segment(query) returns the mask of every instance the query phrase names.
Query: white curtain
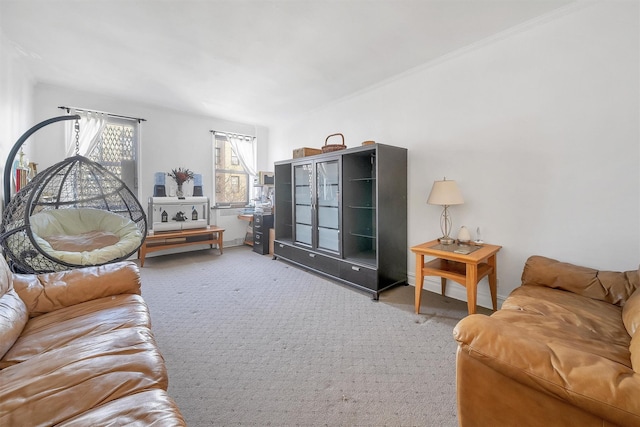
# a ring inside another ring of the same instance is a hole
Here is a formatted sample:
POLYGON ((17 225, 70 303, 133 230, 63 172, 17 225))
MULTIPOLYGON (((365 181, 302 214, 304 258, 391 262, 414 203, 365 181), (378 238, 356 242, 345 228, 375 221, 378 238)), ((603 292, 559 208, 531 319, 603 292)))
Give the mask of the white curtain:
POLYGON ((246 172, 251 176, 256 176, 257 174, 255 163, 256 157, 256 143, 255 145, 256 137, 249 138, 231 135, 225 135, 230 144, 233 151, 238 158, 241 165, 246 172))
MULTIPOLYGON (((70 114, 76 114, 80 115, 79 126, 80 126, 79 135, 78 154, 84 156, 88 156, 101 139, 103 131, 107 123, 107 115, 103 113, 91 112, 77 112, 71 109, 70 114)), ((76 155, 76 142, 75 121, 67 121, 66 132, 66 157, 70 157, 76 155)))

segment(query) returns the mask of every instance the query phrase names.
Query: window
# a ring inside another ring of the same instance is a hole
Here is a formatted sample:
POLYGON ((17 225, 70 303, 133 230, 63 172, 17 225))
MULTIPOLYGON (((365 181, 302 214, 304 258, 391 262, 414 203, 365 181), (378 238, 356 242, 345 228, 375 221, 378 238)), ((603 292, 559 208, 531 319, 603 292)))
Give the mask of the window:
POLYGON ((255 168, 255 138, 217 132, 213 132, 214 136, 215 188, 215 201, 216 205, 245 206, 249 204, 249 196, 251 187, 250 178, 252 174, 251 170, 255 168), (236 147, 239 152, 234 149, 234 143, 236 147))
POLYGON ((140 122, 144 119, 121 116, 103 112, 79 109, 72 107, 59 107, 71 114, 81 116, 78 121, 68 121, 65 128, 66 138, 66 153, 67 157, 79 154, 101 165, 121 180, 136 196, 138 188, 137 178, 139 137, 140 122))
POLYGON ((124 182, 130 190, 136 194, 138 186, 137 181, 137 144, 138 122, 130 120, 111 117, 107 117, 107 122, 97 143, 87 156, 91 160, 100 164, 124 182))

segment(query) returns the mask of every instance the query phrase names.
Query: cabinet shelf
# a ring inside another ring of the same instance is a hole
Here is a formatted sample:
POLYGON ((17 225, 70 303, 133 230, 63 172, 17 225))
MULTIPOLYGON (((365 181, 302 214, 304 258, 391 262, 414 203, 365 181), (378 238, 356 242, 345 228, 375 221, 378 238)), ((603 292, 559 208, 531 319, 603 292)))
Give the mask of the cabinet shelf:
POLYGON ((349 208, 354 209, 363 209, 374 210, 377 208, 374 206, 348 206, 349 208))
POLYGON ((200 228, 206 228, 208 224, 207 219, 203 219, 199 220, 195 220, 179 221, 171 220, 167 222, 152 222, 152 229, 155 231, 162 231, 181 230, 200 228))
POLYGON ((368 265, 375 264, 376 260, 376 251, 361 251, 352 255, 348 257, 349 260, 355 263, 370 264, 368 265))
POLYGON ((366 177, 362 178, 353 178, 348 181, 355 182, 369 182, 376 181, 376 178, 370 177, 366 177))
POLYGON ((370 239, 376 239, 377 237, 373 235, 369 234, 360 233, 356 232, 351 232, 350 235, 356 237, 360 237, 370 239))

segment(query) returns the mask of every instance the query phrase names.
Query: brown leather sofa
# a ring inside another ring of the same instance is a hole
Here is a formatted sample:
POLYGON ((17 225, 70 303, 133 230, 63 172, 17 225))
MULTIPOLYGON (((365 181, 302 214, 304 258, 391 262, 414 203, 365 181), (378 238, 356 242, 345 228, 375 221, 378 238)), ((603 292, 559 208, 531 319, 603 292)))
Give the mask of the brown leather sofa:
POLYGON ((608 272, 577 266, 538 256, 527 259, 522 276, 522 285, 512 292, 498 311, 489 316, 477 314, 466 317, 457 324, 453 334, 459 345, 457 353, 457 392, 459 425, 466 426, 640 426, 640 332, 636 333, 640 322, 640 280, 638 271, 608 272))
POLYGON ((140 294, 140 279, 137 265, 128 262, 41 275, 14 275, 0 256, 0 426, 85 426, 130 425, 179 426, 186 425, 175 403, 167 394, 168 381, 166 368, 151 331, 149 312, 140 294))

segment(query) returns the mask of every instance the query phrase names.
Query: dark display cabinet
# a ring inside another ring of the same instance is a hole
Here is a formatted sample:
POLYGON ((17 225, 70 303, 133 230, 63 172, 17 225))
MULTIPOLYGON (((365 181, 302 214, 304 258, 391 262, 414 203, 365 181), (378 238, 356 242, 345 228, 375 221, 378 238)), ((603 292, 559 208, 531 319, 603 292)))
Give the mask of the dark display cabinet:
POLYGON ((407 283, 407 149, 381 144, 374 144, 365 146, 275 163, 275 233, 274 256, 314 271, 321 273, 370 293, 377 299, 380 292, 395 285, 407 283))

